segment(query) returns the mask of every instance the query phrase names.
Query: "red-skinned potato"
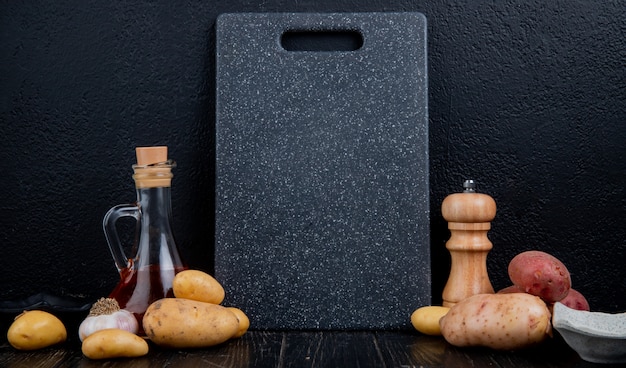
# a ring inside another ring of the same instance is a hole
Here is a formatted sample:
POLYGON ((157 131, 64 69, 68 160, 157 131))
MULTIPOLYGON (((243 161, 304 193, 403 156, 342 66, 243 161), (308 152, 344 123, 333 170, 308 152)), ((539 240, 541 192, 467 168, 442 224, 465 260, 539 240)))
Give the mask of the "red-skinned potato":
POLYGON ((514 284, 525 292, 539 297, 547 303, 553 303, 561 300, 566 297, 571 287, 571 280, 570 273, 562 262, 555 257, 547 253, 539 251, 526 251, 515 256, 510 262, 508 268, 508 273, 511 280, 514 284))
POLYGON ((501 294, 518 293, 522 293, 525 291, 515 285, 512 285, 510 286, 497 291, 497 294, 501 294))
POLYGON ((570 288, 568 295, 563 299, 560 302, 566 306, 573 309, 584 311, 590 311, 590 307, 588 302, 584 296, 578 291, 572 288, 570 288))

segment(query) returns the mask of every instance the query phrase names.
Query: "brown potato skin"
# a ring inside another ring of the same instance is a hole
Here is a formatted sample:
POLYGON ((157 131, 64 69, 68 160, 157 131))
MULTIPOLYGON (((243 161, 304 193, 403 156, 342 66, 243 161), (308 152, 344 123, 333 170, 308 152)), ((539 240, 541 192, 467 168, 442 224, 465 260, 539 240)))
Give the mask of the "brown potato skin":
POLYGON ((569 271, 562 262, 555 257, 545 252, 532 250, 520 253, 511 260, 508 267, 508 273, 511 280, 514 284, 525 292, 539 297, 547 303, 553 303, 561 300, 566 297, 571 287, 571 279, 569 271))
POLYGON ((525 293, 511 293, 507 294, 477 294, 467 298, 452 306, 448 312, 440 321, 441 332, 446 341, 455 346, 463 347, 470 346, 482 346, 500 350, 515 350, 525 348, 536 344, 544 340, 551 331, 551 315, 545 302, 538 297, 525 293))
POLYGON ((105 359, 120 358, 124 357, 129 358, 144 356, 148 353, 149 347, 146 341, 142 338, 130 332, 119 329, 105 329, 97 331, 86 337, 81 346, 81 350, 86 357, 96 360, 105 359))
POLYGON ((439 321, 448 312, 450 308, 441 306, 425 306, 416 309, 411 315, 411 323, 416 330, 424 334, 434 336, 441 336, 441 331, 439 321))
POLYGON ((58 344, 67 340, 67 332, 65 327, 61 320, 55 316, 47 312, 38 310, 32 310, 26 311, 16 317, 14 321, 9 328, 7 334, 7 340, 15 349, 22 350, 35 350, 58 344))
POLYGON ((202 271, 196 270, 185 270, 176 274, 172 282, 173 295, 178 298, 194 300, 208 303, 219 304, 225 299, 225 291, 222 285, 212 276, 202 271))
POLYGON ((238 330, 233 337, 234 338, 238 338, 242 336, 246 333, 250 326, 250 321, 246 314, 240 309, 235 307, 225 307, 234 314, 237 318, 239 322, 239 326, 238 330))
POLYGON ((149 306, 143 318, 143 326, 147 337, 159 346, 171 348, 197 348, 213 346, 224 342, 235 336, 239 329, 239 321, 236 315, 225 307, 220 305, 179 298, 165 298, 156 301, 149 306))

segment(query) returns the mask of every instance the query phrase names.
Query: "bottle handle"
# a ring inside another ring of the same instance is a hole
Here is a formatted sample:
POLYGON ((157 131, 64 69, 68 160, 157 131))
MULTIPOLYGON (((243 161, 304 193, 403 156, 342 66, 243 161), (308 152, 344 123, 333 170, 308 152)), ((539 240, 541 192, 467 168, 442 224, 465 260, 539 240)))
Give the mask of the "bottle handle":
POLYGON ((105 215, 103 219, 103 228, 107 242, 109 247, 118 271, 119 272, 128 267, 130 260, 126 255, 123 248, 117 231, 116 224, 117 220, 122 217, 133 217, 136 221, 140 221, 140 211, 138 206, 133 204, 123 204, 112 207, 105 215))

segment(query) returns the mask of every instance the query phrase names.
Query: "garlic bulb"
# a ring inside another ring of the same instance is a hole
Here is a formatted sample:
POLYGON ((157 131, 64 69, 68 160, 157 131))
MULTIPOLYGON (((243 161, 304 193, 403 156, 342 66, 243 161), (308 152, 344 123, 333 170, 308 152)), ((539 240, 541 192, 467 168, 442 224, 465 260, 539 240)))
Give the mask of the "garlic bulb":
POLYGON ((121 329, 136 334, 138 331, 138 322, 134 315, 130 312, 120 308, 116 300, 111 298, 102 298, 93 304, 88 315, 79 327, 79 337, 82 342, 86 337, 99 330, 114 328, 121 329))

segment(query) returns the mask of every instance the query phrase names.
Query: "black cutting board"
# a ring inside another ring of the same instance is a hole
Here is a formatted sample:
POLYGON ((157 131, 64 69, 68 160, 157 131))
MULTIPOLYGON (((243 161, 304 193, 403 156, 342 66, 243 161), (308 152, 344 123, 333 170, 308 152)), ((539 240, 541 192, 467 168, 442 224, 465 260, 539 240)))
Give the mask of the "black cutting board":
POLYGON ((226 288, 225 304, 239 307, 249 315, 254 329, 390 329, 410 326, 410 313, 419 306, 431 304, 429 219, 426 20, 420 13, 243 13, 219 15, 216 26, 216 207, 215 276, 226 288))

